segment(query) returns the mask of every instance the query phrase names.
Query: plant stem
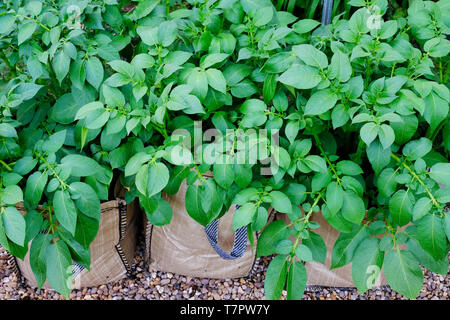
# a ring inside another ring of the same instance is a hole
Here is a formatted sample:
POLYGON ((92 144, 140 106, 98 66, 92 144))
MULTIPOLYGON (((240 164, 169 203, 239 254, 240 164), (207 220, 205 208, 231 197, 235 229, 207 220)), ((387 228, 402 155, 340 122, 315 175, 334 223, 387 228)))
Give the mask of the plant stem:
POLYGON ((194 167, 196 171, 197 175, 200 179, 202 182, 206 182, 206 180, 201 173, 197 165, 195 164, 194 163, 194 167))
POLYGON ((12 168, 6 163, 2 160, 0 160, 0 164, 2 164, 8 171, 12 171, 12 168))
POLYGON ((337 180, 337 183, 340 184, 341 182, 341 180, 338 175, 334 165, 329 159, 323 148, 320 140, 317 134, 315 133, 313 133, 313 135, 319 149, 325 158, 331 169, 337 180))
POLYGON ((56 172, 53 167, 53 166, 49 164, 43 156, 39 155, 39 159, 45 163, 48 168, 49 168, 52 173, 57 179, 61 185, 63 189, 67 189, 69 187, 60 177, 56 172))
POLYGON ((305 229, 307 223, 308 223, 311 216, 313 212, 314 207, 317 205, 322 196, 320 193, 312 205, 311 208, 307 214, 304 218, 303 224, 301 229, 298 231, 298 235, 292 249, 291 254, 291 255, 295 255, 295 251, 298 246, 299 243, 301 238, 300 236, 301 232, 305 229))
POLYGON ((403 160, 398 157, 393 153, 391 153, 391 157, 398 162, 409 171, 412 176, 422 185, 429 197, 432 201, 435 207, 441 211, 442 209, 438 202, 432 194, 428 187, 425 184, 422 180, 411 168, 411 167, 406 164, 403 160))
POLYGON ((55 232, 55 226, 53 222, 51 208, 50 206, 48 210, 49 222, 50 227, 49 225, 49 227, 52 234, 53 236, 55 232))

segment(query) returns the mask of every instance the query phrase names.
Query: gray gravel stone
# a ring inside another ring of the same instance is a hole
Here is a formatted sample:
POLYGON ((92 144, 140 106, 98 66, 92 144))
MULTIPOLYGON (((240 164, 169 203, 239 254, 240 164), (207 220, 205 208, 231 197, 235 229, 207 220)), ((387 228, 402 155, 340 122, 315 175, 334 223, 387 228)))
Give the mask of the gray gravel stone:
MULTIPOLYGON (((162 299, 166 300, 185 299, 195 300, 199 299, 208 300, 255 300, 264 299, 264 277, 271 258, 265 257, 260 260, 256 267, 256 272, 253 279, 244 278, 238 279, 227 279, 223 280, 186 277, 171 273, 166 273, 147 269, 143 262, 143 244, 140 243, 135 261, 136 273, 132 278, 123 279, 118 282, 80 290, 73 290, 69 299, 78 300, 153 300, 162 299)), ((58 300, 66 299, 52 290, 38 289, 21 285, 8 263, 6 251, 0 247, 0 300, 58 300)), ((323 288, 305 292, 303 299, 308 300, 383 300, 406 299, 406 298, 387 287, 370 290, 363 295, 359 294, 356 289, 352 288, 341 289, 337 288, 323 288)), ((449 300, 450 273, 443 277, 424 269, 424 285, 417 299, 422 300, 449 300)), ((286 291, 283 291, 282 299, 286 299, 286 291)))

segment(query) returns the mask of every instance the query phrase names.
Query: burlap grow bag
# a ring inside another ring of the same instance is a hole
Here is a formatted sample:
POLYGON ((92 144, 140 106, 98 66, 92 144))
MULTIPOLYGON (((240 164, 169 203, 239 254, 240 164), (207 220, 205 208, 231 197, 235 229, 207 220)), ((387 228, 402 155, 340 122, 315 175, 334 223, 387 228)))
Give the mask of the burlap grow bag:
MULTIPOLYGON (((126 201, 120 198, 115 199, 101 204, 101 219, 98 234, 90 246, 91 262, 90 271, 77 264, 74 264, 74 274, 73 289, 97 286, 122 279, 132 272, 132 265, 136 247, 137 233, 138 212, 137 207, 134 202, 127 205, 126 201)), ((24 260, 18 259, 11 256, 11 261, 19 278, 33 287, 37 286, 35 278, 30 266, 28 252, 24 260)), ((42 288, 50 288, 47 280, 42 288)), ((19 211, 24 212, 24 208, 19 206, 19 211)))
MULTIPOLYGON (((194 277, 222 279, 227 279, 251 276, 256 262, 256 239, 259 234, 255 234, 255 241, 253 251, 248 240, 243 256, 232 260, 225 260, 213 249, 206 236, 204 227, 192 219, 188 214, 185 207, 185 197, 188 186, 185 181, 181 185, 179 191, 174 196, 163 195, 163 198, 169 202, 173 210, 173 217, 171 223, 162 227, 154 226, 145 219, 146 241, 146 260, 151 269, 194 277)), ((223 250, 230 252, 233 247, 235 234, 232 229, 233 214, 235 210, 234 206, 219 220, 218 235, 218 243, 223 250)), ((269 220, 272 215, 269 208, 269 220)))
MULTIPOLYGON (((352 263, 348 264, 342 267, 331 270, 330 269, 332 258, 332 253, 333 247, 340 233, 340 232, 333 228, 323 217, 322 213, 315 213, 310 220, 320 223, 320 227, 314 231, 322 237, 325 243, 327 250, 326 258, 324 264, 315 261, 304 263, 307 271, 307 285, 310 290, 316 287, 331 287, 344 288, 355 287, 352 277, 352 263)), ((386 285, 386 279, 382 270, 373 287, 380 287, 386 285)), ((285 214, 278 214, 276 218, 291 223, 285 214)), ((296 238, 292 237, 290 238, 294 240, 296 238)))

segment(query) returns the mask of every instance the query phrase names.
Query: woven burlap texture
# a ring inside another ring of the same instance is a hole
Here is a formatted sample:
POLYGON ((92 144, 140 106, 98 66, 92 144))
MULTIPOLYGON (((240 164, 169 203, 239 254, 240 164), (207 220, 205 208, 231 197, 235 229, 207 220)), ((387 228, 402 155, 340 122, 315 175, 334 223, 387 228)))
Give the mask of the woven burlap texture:
MULTIPOLYGON (((135 253, 138 213, 134 202, 127 206, 126 202, 122 199, 115 199, 101 204, 101 217, 99 231, 96 237, 90 246, 91 260, 90 271, 86 268, 74 278, 73 285, 73 289, 97 286, 122 279, 131 272, 131 267, 135 253)), ((35 278, 30 266, 28 252, 24 260, 16 258, 12 259, 16 265, 20 277, 33 287, 37 286, 35 278)), ((25 214, 25 209, 19 205, 18 210, 25 214)), ((42 287, 49 289, 50 287, 47 281, 42 287)))
MULTIPOLYGON (((255 241, 253 251, 248 240, 246 251, 242 257, 232 260, 225 260, 219 256, 209 243, 205 234, 204 227, 192 219, 188 214, 185 207, 185 198, 187 187, 186 181, 183 181, 178 192, 171 196, 164 194, 163 198, 169 202, 173 210, 173 217, 171 223, 162 227, 153 226, 145 219, 146 241, 146 259, 149 263, 151 268, 159 271, 170 272, 186 276, 219 279, 228 279, 250 276, 256 260, 256 252, 257 234, 254 235, 255 241)), ((236 206, 232 206, 219 220, 219 232, 218 237, 219 245, 225 250, 230 252, 234 242, 234 232, 232 231, 233 215, 236 206)), ((269 216, 271 211, 269 208, 269 216)))

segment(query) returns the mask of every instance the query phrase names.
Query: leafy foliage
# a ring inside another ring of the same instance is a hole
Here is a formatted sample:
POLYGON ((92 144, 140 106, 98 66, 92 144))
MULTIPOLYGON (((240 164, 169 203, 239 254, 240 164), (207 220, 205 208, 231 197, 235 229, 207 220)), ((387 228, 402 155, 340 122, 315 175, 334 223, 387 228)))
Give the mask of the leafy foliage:
POLYGON ((222 216, 232 204, 241 206, 234 215, 233 230, 246 226, 252 243, 254 231, 263 230, 257 245, 257 255, 277 254, 267 269, 266 297, 277 299, 285 287, 288 299, 300 299, 308 278, 302 262, 324 262, 326 251, 324 241, 314 230, 320 226, 310 218, 320 214, 340 233, 332 252, 332 269, 352 263, 354 283, 361 293, 371 288, 373 278, 383 266, 390 286, 411 299, 418 295, 423 281, 420 264, 440 273, 447 273, 450 219, 446 206, 449 200, 449 112, 448 65, 449 1, 411 1, 406 13, 394 2, 352 0, 335 6, 331 25, 322 25, 314 19, 319 1, 309 1, 308 10, 301 19, 292 14, 295 1, 244 0, 132 1, 10 1, 0 4, 0 112, 0 244, 20 259, 30 250, 31 266, 40 286, 47 280, 55 289, 67 296, 70 290, 72 260, 89 267, 89 246, 99 229, 100 201, 109 200, 109 189, 117 177, 127 189, 126 201, 138 199, 150 222, 158 226, 170 223, 173 211, 161 193, 175 194, 183 181, 187 181, 186 208, 190 216, 203 226, 222 216), (279 130, 279 144, 264 135, 256 140, 245 133, 245 129, 279 130), (215 127, 222 135, 211 141, 197 137, 199 120, 206 131, 215 127), (288 216, 290 222, 274 221, 267 226, 269 206, 288 216), (245 144, 256 147, 258 156, 241 151, 245 144), (14 206, 22 201, 28 213, 23 217, 14 206), (335 14, 340 5, 346 9, 342 16, 335 14))

